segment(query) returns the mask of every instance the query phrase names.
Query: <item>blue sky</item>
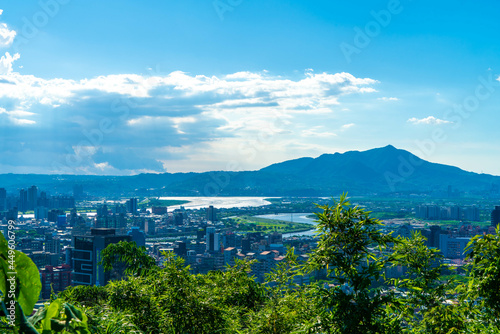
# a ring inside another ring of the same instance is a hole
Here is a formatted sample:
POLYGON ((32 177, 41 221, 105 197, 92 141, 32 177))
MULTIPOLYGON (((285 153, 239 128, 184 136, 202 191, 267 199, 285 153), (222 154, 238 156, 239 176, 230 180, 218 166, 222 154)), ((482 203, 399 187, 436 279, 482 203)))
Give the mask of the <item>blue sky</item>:
POLYGON ((467 170, 500 175, 500 134, 498 130, 500 102, 500 26, 498 2, 432 1, 294 1, 252 0, 109 1, 42 0, 38 2, 4 2, 0 8, 0 172, 95 174, 133 174, 143 172, 227 170, 253 170, 287 159, 353 150, 364 150, 390 144, 410 151, 426 160, 458 166, 467 170))

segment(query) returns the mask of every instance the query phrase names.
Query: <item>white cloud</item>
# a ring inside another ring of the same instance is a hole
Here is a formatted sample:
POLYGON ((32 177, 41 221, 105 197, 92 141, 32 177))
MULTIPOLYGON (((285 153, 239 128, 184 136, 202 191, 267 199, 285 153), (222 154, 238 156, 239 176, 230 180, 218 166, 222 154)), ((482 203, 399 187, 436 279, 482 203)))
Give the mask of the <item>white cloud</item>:
POLYGON ((399 99, 395 97, 381 97, 376 99, 382 101, 387 102, 394 101, 398 101, 399 99))
POLYGON ((231 74, 225 76, 226 79, 261 79, 261 75, 257 73, 254 73, 246 71, 244 72, 239 72, 231 74))
MULTIPOLYGON (((193 153, 176 149, 186 147, 206 148, 211 145, 221 148, 213 155, 214 164, 226 159, 225 149, 231 151, 231 144, 244 156, 254 157, 252 165, 275 158, 284 144, 296 146, 301 139, 293 133, 308 137, 312 146, 315 138, 331 138, 336 136, 335 131, 314 127, 324 115, 340 112, 343 108, 343 97, 352 94, 362 94, 372 92, 377 81, 369 78, 357 78, 348 73, 307 73, 301 78, 291 79, 272 75, 268 72, 241 72, 219 76, 194 75, 179 71, 164 75, 147 76, 132 74, 109 75, 80 80, 44 79, 12 71, 12 64, 20 56, 7 54, 0 60, 0 107, 0 120, 4 126, 0 135, 4 147, 18 147, 8 152, 0 151, 12 164, 26 169, 36 162, 37 172, 46 167, 47 172, 114 174, 134 173, 140 171, 162 172, 172 161, 202 161, 199 149, 196 157, 192 157, 193 153), (64 169, 54 170, 53 162, 63 165, 64 169), (36 159, 25 160, 33 152, 37 152, 36 159)), ((202 168, 194 165, 191 169, 202 168)))
POLYGON ((5 55, 0 58, 0 75, 4 75, 12 73, 13 69, 13 63, 20 58, 20 55, 17 53, 12 56, 9 52, 6 52, 5 55))
POLYGON ((341 126, 342 130, 346 130, 356 125, 353 123, 348 123, 350 124, 345 124, 341 126))
POLYGON ((201 97, 199 106, 208 112, 224 108, 233 111, 234 108, 260 108, 277 110, 288 113, 315 113, 328 111, 340 104, 339 100, 342 96, 357 93, 367 93, 376 91, 370 87, 378 81, 366 78, 357 78, 347 73, 327 74, 329 73, 316 74, 308 73, 304 79, 295 81, 288 79, 278 78, 265 74, 255 74, 248 72, 240 72, 222 77, 197 75, 193 76, 183 72, 177 71, 165 76, 148 77, 132 74, 111 75, 77 81, 61 79, 46 80, 12 72, 12 63, 19 58, 18 54, 11 56, 8 52, 0 61, 0 75, 8 75, 13 85, 3 85, 0 96, 40 103, 58 105, 71 102, 74 98, 91 98, 85 95, 90 91, 111 94, 116 94, 138 98, 182 99, 195 101, 201 97))
POLYGON ((408 120, 407 122, 417 125, 436 125, 447 124, 451 124, 452 122, 436 118, 433 116, 429 116, 429 117, 421 119, 418 119, 414 117, 409 119, 408 120))
MULTIPOLYGON (((0 48, 3 47, 10 47, 14 40, 17 32, 8 28, 7 24, 3 23, 0 23, 0 48)), ((2 15, 3 11, 3 10, 0 9, 0 16, 2 15)))
POLYGON ((32 120, 26 119, 22 119, 12 118, 12 122, 17 125, 23 126, 28 125, 36 124, 36 122, 32 120))
POLYGON ((8 111, 4 108, 0 107, 0 116, 2 115, 6 115, 6 121, 12 125, 23 126, 35 124, 37 123, 33 120, 31 120, 24 117, 29 117, 34 115, 33 113, 21 110, 16 110, 8 111))

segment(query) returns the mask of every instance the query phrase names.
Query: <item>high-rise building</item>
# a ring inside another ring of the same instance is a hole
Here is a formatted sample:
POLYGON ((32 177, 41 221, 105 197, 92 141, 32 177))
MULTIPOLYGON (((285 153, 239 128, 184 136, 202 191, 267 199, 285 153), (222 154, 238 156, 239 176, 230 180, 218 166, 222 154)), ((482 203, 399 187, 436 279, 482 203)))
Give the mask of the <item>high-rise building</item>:
POLYGON ((104 216, 97 216, 95 222, 95 227, 98 228, 110 228, 121 229, 126 227, 126 220, 124 212, 119 214, 115 214, 104 216))
POLYGON ((223 252, 224 260, 224 265, 234 266, 235 262, 235 258, 237 253, 237 249, 233 247, 229 247, 224 249, 224 254, 223 252))
POLYGON ((28 210, 34 210, 37 205, 38 195, 38 188, 34 185, 29 188, 28 189, 27 198, 28 206, 28 210))
POLYGON ((47 197, 47 193, 43 191, 42 191, 38 200, 38 206, 42 207, 46 207, 48 208, 50 204, 49 202, 49 198, 47 197))
POLYGON ((462 211, 464 210, 458 206, 454 206, 452 207, 451 208, 451 216, 447 218, 450 218, 452 220, 460 220, 462 216, 462 211))
POLYGON ((74 236, 73 264, 73 285, 95 285, 102 286, 106 285, 109 280, 114 277, 118 278, 121 273, 110 271, 104 272, 103 266, 98 265, 101 259, 101 252, 110 244, 118 243, 120 241, 131 241, 132 237, 129 235, 115 235, 115 229, 91 229, 91 236, 74 236))
POLYGON ((441 234, 439 237, 439 248, 445 258, 456 259, 464 259, 467 253, 471 251, 465 252, 467 246, 471 239, 470 237, 453 237, 447 234, 441 234))
POLYGON ((156 232, 156 227, 155 220, 153 219, 149 219, 146 224, 146 231, 145 231, 147 235, 154 235, 156 232))
POLYGON ((416 209, 416 214, 417 218, 426 219, 440 219, 441 215, 441 210, 439 206, 431 205, 421 205, 423 206, 418 206, 416 209))
POLYGON ((138 204, 138 199, 136 198, 130 198, 127 202, 127 207, 130 213, 135 216, 136 214, 137 216, 138 204))
POLYGON ((187 255, 187 246, 186 242, 182 241, 176 241, 173 250, 176 255, 184 257, 187 255))
POLYGON ((500 225, 500 206, 495 206, 495 209, 492 211, 491 216, 491 226, 496 227, 499 223, 500 225))
POLYGON ((64 211, 60 210, 57 210, 53 209, 48 212, 48 217, 47 217, 49 222, 57 223, 58 222, 58 218, 60 215, 64 215, 64 211))
POLYGON ((209 221, 213 222, 217 221, 216 210, 211 204, 207 209, 206 216, 207 221, 209 221))
POLYGON ((78 213, 76 208, 73 208, 70 212, 69 218, 68 220, 69 226, 73 227, 74 226, 75 226, 78 219, 78 213))
POLYGON ((466 207, 463 211, 463 218, 468 221, 480 221, 480 213, 479 209, 475 206, 470 206, 472 207, 466 207))
POLYGON ((66 228, 67 222, 67 218, 66 214, 61 214, 63 215, 58 215, 57 220, 57 228, 61 230, 67 229, 66 228))
POLYGON ((45 207, 36 207, 34 211, 35 213, 35 219, 38 220, 47 219, 48 217, 49 210, 45 207))
POLYGON ((6 218, 8 220, 14 220, 14 221, 18 219, 18 208, 16 207, 12 207, 14 208, 9 209, 7 213, 6 218))
POLYGON ((136 244, 137 246, 141 247, 146 245, 146 236, 144 232, 139 229, 139 227, 132 227, 130 231, 127 233, 132 239, 136 244))
POLYGON ((175 212, 174 215, 174 224, 177 226, 183 225, 184 216, 183 216, 182 212, 175 212))
POLYGON ((74 208, 75 206, 75 201, 74 197, 66 196, 54 196, 56 197, 51 197, 48 201, 49 203, 48 208, 65 209, 74 208))
POLYGON ((28 194, 26 190, 21 188, 19 198, 19 203, 18 207, 19 211, 23 212, 27 211, 28 207, 28 194))
POLYGON ((0 211, 6 211, 7 209, 7 196, 6 189, 4 188, 0 188, 0 211))
POLYGON ((121 204, 117 204, 119 205, 114 206, 114 208, 112 208, 112 213, 115 214, 125 214, 127 213, 127 209, 125 205, 121 204))
POLYGON ((209 252, 215 252, 219 251, 220 247, 219 234, 215 232, 215 227, 207 227, 206 230, 206 250, 209 252))
POLYGON ((60 240, 58 237, 54 239, 51 233, 45 235, 44 250, 45 252, 59 254, 61 251, 61 245, 60 240))
POLYGON ((428 246, 431 247, 435 248, 439 248, 440 237, 441 233, 441 227, 438 225, 434 225, 430 226, 430 234, 428 240, 428 246))
POLYGON ((109 213, 108 208, 106 204, 103 205, 97 208, 97 216, 100 217, 107 217, 109 213))

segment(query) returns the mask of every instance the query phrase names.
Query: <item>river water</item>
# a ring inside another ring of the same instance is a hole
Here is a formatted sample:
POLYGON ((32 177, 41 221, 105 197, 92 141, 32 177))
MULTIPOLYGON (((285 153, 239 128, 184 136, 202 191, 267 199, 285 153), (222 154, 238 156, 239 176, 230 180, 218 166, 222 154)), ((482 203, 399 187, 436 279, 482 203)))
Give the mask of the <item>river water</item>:
POLYGON ((254 207, 258 207, 267 205, 271 204, 270 202, 265 200, 265 198, 271 198, 269 197, 160 197, 160 200, 184 200, 190 202, 182 205, 178 205, 169 206, 169 209, 178 209, 182 206, 186 209, 198 209, 205 208, 212 205, 216 208, 231 208, 254 207))
POLYGON ((294 236, 314 236, 316 231, 314 227, 316 223, 314 218, 308 218, 307 216, 313 215, 313 213, 280 213, 276 214, 259 215, 255 217, 265 218, 298 223, 304 223, 312 225, 312 229, 308 231, 292 233, 287 233, 283 234, 283 237, 286 238, 294 236))

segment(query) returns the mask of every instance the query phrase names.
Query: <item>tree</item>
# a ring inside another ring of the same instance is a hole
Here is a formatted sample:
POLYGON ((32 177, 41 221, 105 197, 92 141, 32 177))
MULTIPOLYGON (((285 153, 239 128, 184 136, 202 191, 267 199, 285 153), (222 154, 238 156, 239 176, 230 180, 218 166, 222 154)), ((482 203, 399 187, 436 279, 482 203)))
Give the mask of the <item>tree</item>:
POLYGON ((149 256, 145 247, 137 247, 135 242, 120 241, 120 242, 108 245, 101 253, 102 258, 99 264, 103 266, 104 270, 108 271, 113 269, 113 265, 120 263, 125 263, 127 267, 124 272, 125 274, 136 275, 140 276, 145 275, 150 271, 156 269, 156 261, 150 256, 149 256))
POLYGON ((445 334, 460 333, 465 329, 465 317, 459 306, 449 300, 456 294, 452 289, 455 285, 453 280, 443 281, 442 277, 443 271, 452 269, 443 263, 443 256, 439 250, 426 247, 425 239, 420 232, 413 232, 410 238, 398 238, 395 243, 391 260, 393 266, 402 266, 406 272, 404 277, 393 280, 394 285, 400 296, 395 304, 399 307, 395 312, 404 322, 405 327, 404 332, 419 333, 441 333, 445 334))
POLYGON ((491 329, 496 331, 500 331, 500 233, 500 226, 496 227, 495 234, 480 235, 473 237, 466 248, 467 256, 467 260, 471 261, 469 267, 469 275, 471 279, 465 292, 463 300, 467 303, 470 309, 479 321, 478 326, 491 329))
POLYGON ((308 266, 309 270, 321 270, 326 268, 328 276, 337 285, 331 288, 327 286, 317 286, 317 305, 319 309, 318 322, 315 326, 317 331, 325 331, 329 333, 386 333, 398 330, 398 325, 388 317, 385 308, 393 299, 390 293, 383 293, 381 289, 372 288, 372 284, 380 279, 387 262, 387 258, 384 254, 385 248, 395 239, 379 230, 380 221, 370 218, 367 212, 358 207, 352 207, 344 193, 338 202, 334 202, 333 206, 326 205, 318 207, 324 211, 316 214, 318 221, 317 227, 320 240, 317 247, 312 253, 308 266))

